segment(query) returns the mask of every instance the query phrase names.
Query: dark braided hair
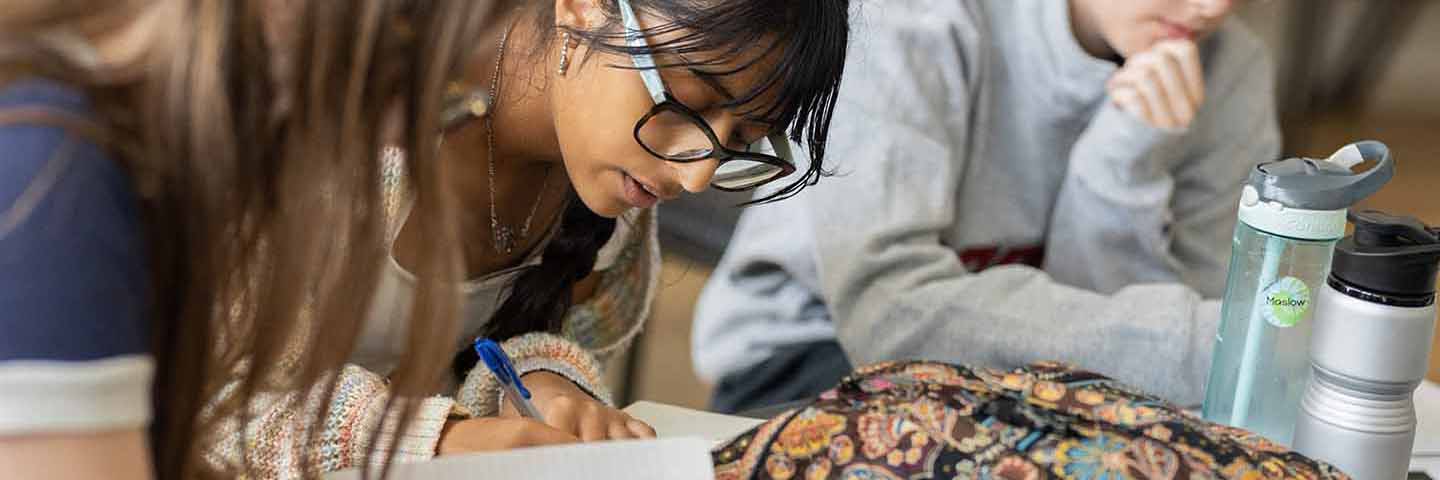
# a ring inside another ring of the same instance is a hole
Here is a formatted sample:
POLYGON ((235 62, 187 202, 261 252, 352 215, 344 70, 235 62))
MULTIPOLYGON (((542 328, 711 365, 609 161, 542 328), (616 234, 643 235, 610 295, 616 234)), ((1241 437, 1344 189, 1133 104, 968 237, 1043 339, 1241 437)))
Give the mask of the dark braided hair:
MULTIPOLYGON (((543 253, 543 259, 540 264, 525 271, 514 280, 510 290, 521 294, 511 294, 495 313, 481 335, 501 342, 528 333, 540 331, 557 333, 561 331, 564 315, 571 305, 574 285, 593 272, 599 251, 611 237, 616 227, 616 220, 602 217, 589 210, 572 189, 567 194, 566 203, 559 226, 543 253)), ((464 348, 456 355, 452 368, 457 377, 463 379, 479 360, 476 352, 470 348, 464 348)))
MULTIPOLYGON (((759 114, 786 128, 789 139, 806 147, 810 157, 793 182, 770 191, 757 202, 766 202, 788 198, 827 174, 822 164, 828 129, 843 72, 849 37, 849 0, 629 0, 638 13, 668 20, 645 30, 650 37, 683 32, 643 49, 653 55, 679 54, 690 61, 663 63, 656 68, 688 68, 697 75, 721 77, 735 74, 760 64, 759 60, 774 55, 776 67, 728 106, 759 114), (758 100, 773 91, 775 100, 760 106, 758 100), (737 59, 748 59, 736 67, 726 67, 737 59)), ((592 273, 598 252, 615 231, 615 222, 590 212, 572 190, 558 231, 544 251, 542 263, 521 274, 513 283, 510 294, 481 334, 498 341, 537 331, 559 333, 572 298, 574 284, 592 273)), ((618 8, 613 0, 602 2, 608 25, 592 31, 569 31, 590 46, 589 52, 605 52, 627 55, 637 50, 626 45, 618 8)), ((549 2, 535 2, 532 18, 540 32, 554 28, 554 5, 549 2)), ((473 350, 465 347, 454 359, 454 373, 463 380, 479 359, 473 350)), ((545 52, 555 35, 541 35, 533 53, 545 52)), ((612 68, 634 68, 624 64, 612 68)))

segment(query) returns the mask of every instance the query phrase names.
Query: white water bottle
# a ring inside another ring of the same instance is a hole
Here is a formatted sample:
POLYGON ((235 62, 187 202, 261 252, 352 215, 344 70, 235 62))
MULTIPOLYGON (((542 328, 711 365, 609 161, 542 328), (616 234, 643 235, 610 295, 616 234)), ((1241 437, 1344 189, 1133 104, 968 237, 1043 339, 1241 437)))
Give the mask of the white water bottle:
POLYGON ((1435 298, 1437 273, 1440 269, 1440 235, 1413 218, 1392 216, 1373 211, 1354 214, 1355 234, 1337 244, 1332 272, 1317 300, 1311 351, 1313 376, 1304 395, 1295 430, 1295 450, 1332 464, 1356 479, 1405 480, 1417 426, 1412 394, 1425 377, 1436 318, 1435 298))
POLYGON ((1251 430, 1288 446, 1309 372, 1309 344, 1314 291, 1323 284, 1328 274, 1334 245, 1345 233, 1347 208, 1378 190, 1393 176, 1394 162, 1383 143, 1370 141, 1347 145, 1326 160, 1295 158, 1261 164, 1252 172, 1242 195, 1230 266, 1203 410, 1204 419, 1251 430), (1350 168, 1367 160, 1376 161, 1376 166, 1362 173, 1353 173, 1350 168))

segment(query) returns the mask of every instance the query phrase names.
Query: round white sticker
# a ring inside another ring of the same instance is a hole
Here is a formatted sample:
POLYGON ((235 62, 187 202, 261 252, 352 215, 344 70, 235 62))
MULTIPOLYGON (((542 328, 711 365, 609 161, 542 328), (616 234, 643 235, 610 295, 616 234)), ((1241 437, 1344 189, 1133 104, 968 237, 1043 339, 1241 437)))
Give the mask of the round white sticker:
POLYGON ((1284 277, 1275 282, 1263 291, 1263 304, 1261 310, 1262 315, 1267 322, 1279 328, 1286 328, 1293 327, 1304 319, 1310 307, 1311 301, 1311 293, 1309 287, 1300 279, 1293 277, 1284 277))

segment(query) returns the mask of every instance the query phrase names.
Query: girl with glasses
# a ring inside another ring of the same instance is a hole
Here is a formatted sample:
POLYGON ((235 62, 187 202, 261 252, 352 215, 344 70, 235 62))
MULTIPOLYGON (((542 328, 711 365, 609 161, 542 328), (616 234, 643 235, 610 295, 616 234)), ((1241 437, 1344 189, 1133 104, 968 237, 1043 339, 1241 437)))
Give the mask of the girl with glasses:
MULTIPOLYGON (((513 11, 490 48, 477 51, 465 75, 454 83, 445 109, 440 161, 455 169, 447 185, 475 213, 460 223, 467 276, 461 288, 466 301, 453 372, 461 382, 455 400, 475 416, 513 415, 513 406, 502 403, 494 379, 467 345, 479 336, 503 341, 550 427, 567 437, 586 441, 653 436, 649 428, 611 407, 593 354, 609 354, 625 347, 647 315, 658 272, 653 207, 666 199, 711 188, 742 192, 773 183, 777 192, 762 200, 785 198, 820 177, 826 129, 845 57, 848 1, 783 3, 750 1, 688 2, 621 0, 613 2, 543 2, 513 11), (803 144, 812 155, 801 172, 789 143, 803 144)), ((398 206, 394 259, 383 271, 377 301, 363 331, 391 331, 408 303, 410 259, 416 247, 403 198, 398 206)), ((494 435, 483 419, 451 422, 437 442, 441 453, 468 451, 494 435)), ((392 370, 390 345, 365 341, 385 337, 362 334, 358 364, 378 373, 392 370)))

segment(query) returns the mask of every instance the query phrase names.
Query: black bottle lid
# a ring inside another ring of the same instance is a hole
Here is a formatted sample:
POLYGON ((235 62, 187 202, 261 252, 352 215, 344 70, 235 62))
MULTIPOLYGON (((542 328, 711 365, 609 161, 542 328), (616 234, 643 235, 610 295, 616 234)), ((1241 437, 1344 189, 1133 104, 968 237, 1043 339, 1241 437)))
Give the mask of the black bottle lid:
POLYGON ((1437 275, 1440 271, 1440 231, 1428 227, 1413 217, 1394 216, 1378 211, 1368 210, 1350 213, 1350 220, 1356 225, 1354 234, 1343 239, 1337 244, 1332 265, 1331 276, 1350 287, 1387 297, 1432 299, 1436 291, 1437 275))

